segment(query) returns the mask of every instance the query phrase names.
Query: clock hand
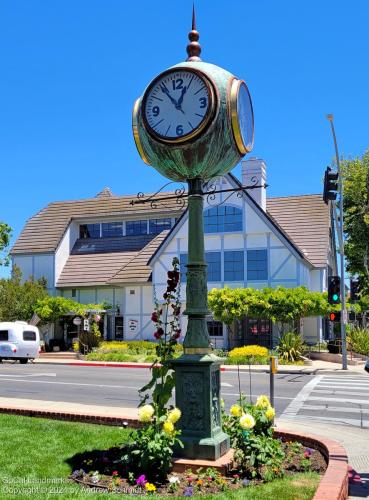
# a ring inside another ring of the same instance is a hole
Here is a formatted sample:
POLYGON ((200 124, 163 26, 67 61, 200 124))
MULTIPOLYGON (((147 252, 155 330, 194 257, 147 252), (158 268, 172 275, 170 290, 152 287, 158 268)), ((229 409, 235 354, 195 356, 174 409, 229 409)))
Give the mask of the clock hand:
POLYGON ((163 83, 160 87, 163 93, 167 95, 167 96, 174 105, 176 108, 177 106, 177 101, 170 95, 169 91, 165 85, 163 83))
POLYGON ((177 103, 177 106, 180 108, 182 104, 184 96, 185 92, 186 94, 187 87, 183 87, 181 95, 177 103))

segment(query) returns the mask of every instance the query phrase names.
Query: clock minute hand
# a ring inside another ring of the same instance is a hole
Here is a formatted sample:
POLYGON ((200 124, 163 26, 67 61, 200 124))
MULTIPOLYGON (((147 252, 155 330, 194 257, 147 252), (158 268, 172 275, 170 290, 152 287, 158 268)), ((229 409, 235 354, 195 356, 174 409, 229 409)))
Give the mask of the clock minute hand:
POLYGON ((167 95, 167 96, 174 105, 176 108, 177 106, 177 101, 170 95, 169 91, 165 85, 164 84, 160 86, 163 93, 167 95))
POLYGON ((187 90, 187 89, 186 85, 182 90, 181 96, 180 97, 177 103, 178 109, 180 109, 183 101, 184 96, 187 90))

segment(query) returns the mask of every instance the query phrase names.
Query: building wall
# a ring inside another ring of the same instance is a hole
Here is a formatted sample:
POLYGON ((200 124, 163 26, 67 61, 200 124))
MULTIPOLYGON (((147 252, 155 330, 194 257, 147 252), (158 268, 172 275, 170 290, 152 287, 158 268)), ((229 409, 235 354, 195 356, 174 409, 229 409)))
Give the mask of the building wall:
POLYGON ((76 222, 72 221, 69 225, 55 253, 55 276, 54 278, 55 282, 54 286, 55 286, 66 263, 73 247, 79 235, 79 226, 76 222))
POLYGON ((35 279, 45 278, 47 282, 47 289, 49 293, 53 295, 55 293, 54 278, 54 254, 34 254, 32 255, 14 255, 12 258, 12 266, 16 265, 22 271, 22 280, 23 282, 32 277, 35 279))

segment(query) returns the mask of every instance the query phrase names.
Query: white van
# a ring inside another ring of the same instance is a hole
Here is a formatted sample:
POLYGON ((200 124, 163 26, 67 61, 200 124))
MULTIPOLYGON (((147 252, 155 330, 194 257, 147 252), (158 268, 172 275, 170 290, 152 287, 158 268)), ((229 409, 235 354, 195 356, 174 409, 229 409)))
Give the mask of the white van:
POLYGON ((23 364, 27 363, 29 359, 34 359, 39 356, 40 348, 40 337, 38 328, 22 321, 16 321, 14 322, 0 322, 0 363, 4 359, 11 359, 18 360, 23 364))

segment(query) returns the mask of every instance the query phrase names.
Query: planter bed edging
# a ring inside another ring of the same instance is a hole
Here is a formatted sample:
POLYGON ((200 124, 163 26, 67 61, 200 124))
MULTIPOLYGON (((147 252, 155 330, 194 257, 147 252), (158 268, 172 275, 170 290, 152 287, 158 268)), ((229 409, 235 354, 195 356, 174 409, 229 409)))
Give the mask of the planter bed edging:
MULTIPOLYGON (((298 432, 293 432, 287 429, 276 428, 275 431, 276 436, 288 440, 301 442, 304 446, 310 446, 320 451, 327 460, 328 466, 326 471, 319 484, 313 500, 346 500, 348 497, 348 457, 344 448, 338 442, 319 436, 298 432)), ((8 407, 0 407, 0 413, 4 413, 69 421, 87 423, 138 428, 141 424, 137 419, 130 417, 119 417, 66 412, 57 412, 33 409, 16 408, 8 407)))

